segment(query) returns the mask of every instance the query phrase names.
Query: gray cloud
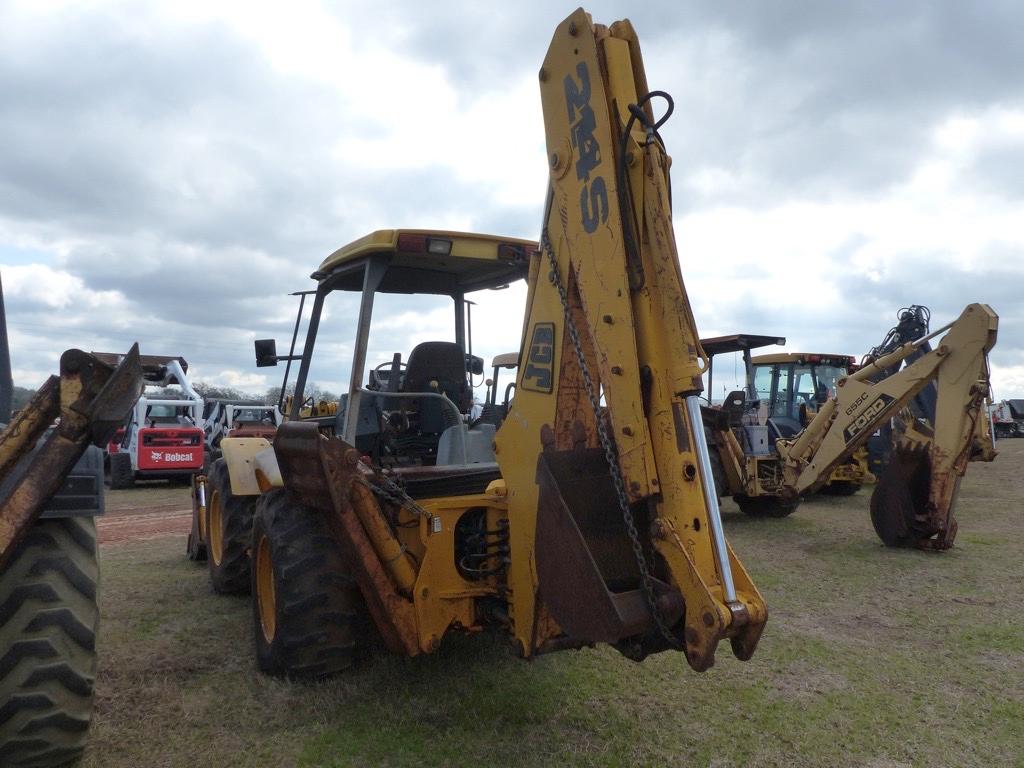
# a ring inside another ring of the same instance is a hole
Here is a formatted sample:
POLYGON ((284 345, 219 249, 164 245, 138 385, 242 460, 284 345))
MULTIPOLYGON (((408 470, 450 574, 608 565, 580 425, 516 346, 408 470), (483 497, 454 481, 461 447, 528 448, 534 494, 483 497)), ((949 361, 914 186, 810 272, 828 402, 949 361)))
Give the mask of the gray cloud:
MULTIPOLYGON (((128 299, 116 318, 68 309, 60 314, 25 297, 8 296, 12 323, 34 337, 21 367, 48 371, 64 343, 117 349, 135 336, 154 352, 181 352, 205 371, 252 370, 250 335, 290 338, 292 303, 284 294, 311 286, 308 275, 324 256, 346 241, 382 226, 437 226, 468 220, 473 228, 533 238, 539 230, 543 188, 532 207, 495 204, 503 175, 519 172, 496 165, 492 184, 461 182, 447 165, 429 159, 414 169, 385 169, 333 154, 339 138, 374 134, 379 103, 403 99, 402 92, 380 90, 378 102, 346 108, 329 85, 275 69, 257 45, 224 23, 126 25, 118 8, 55 13, 37 28, 0 25, 0 243, 26 240, 60 254, 53 261, 93 291, 116 291, 128 299)), ((1023 19, 1015 3, 680 3, 663 0, 629 9, 644 48, 650 84, 676 96, 677 113, 663 130, 673 161, 679 214, 722 205, 757 209, 791 200, 872 200, 908 178, 942 120, 967 112, 1024 105, 1023 19), (710 191, 696 183, 694 174, 711 169, 734 180, 710 191)), ((857 272, 853 259, 869 239, 855 233, 821 260, 834 265, 825 282, 841 286, 844 302, 827 313, 801 313, 801 298, 779 294, 778 275, 802 265, 761 262, 752 254, 736 254, 741 273, 777 287, 716 299, 717 317, 697 316, 702 326, 781 333, 812 346, 859 353, 882 337, 899 307, 914 301, 932 305, 936 318, 956 315, 967 300, 988 300, 1004 317, 995 363, 1021 365, 1024 330, 1014 294, 1022 253, 1015 243, 992 243, 985 268, 936 270, 934 255, 909 252, 875 282, 857 272)), ((540 2, 519 4, 513 12, 453 1, 339 9, 335 15, 358 35, 448 74, 461 104, 534 78, 554 28, 566 11, 540 2)), ((984 146, 961 183, 998 200, 1020 199, 1020 145, 1008 142, 984 146)), ((324 344, 347 343, 353 309, 340 310, 324 344)), ((622 8, 601 1, 590 8, 599 23, 617 18, 622 8)), ((407 352, 404 332, 398 330, 385 343, 407 352)), ((523 126, 524 140, 539 141, 543 126, 523 126)), ((407 118, 441 123, 453 117, 440 112, 407 118)), ((702 275, 697 269, 687 280, 696 297, 702 275)), ((451 142, 463 131, 488 128, 452 124, 451 142)), ((371 68, 347 76, 373 79, 371 68)))

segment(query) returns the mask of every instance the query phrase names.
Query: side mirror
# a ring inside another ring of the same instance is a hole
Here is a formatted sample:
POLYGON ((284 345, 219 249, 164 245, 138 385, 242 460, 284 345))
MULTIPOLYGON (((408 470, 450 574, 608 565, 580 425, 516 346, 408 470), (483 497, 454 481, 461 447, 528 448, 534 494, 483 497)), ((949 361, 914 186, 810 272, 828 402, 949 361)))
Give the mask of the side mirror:
POLYGON ((484 367, 483 369, 484 362, 482 358, 472 355, 466 354, 466 371, 474 375, 479 375, 483 374, 484 367))
POLYGON ((277 365, 278 361, 276 350, 276 341, 273 339, 254 340, 256 367, 272 367, 277 365))

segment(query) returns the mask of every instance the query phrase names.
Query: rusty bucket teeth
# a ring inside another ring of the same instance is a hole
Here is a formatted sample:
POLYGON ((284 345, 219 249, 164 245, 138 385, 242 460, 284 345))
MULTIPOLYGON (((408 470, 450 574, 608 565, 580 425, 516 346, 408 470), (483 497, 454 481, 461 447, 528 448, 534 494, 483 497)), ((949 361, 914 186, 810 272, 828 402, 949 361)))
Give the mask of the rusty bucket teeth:
POLYGON ((895 449, 878 482, 871 498, 870 511, 872 523, 877 534, 887 547, 914 547, 934 533, 927 526, 927 508, 931 470, 929 452, 925 447, 895 449))

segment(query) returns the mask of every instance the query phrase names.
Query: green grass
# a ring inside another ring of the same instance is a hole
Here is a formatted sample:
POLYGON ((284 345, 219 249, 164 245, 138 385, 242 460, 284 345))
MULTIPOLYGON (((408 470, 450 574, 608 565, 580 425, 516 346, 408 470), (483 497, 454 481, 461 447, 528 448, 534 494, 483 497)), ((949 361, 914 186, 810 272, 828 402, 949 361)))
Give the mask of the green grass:
POLYGON ((1024 765, 1024 627, 1015 590, 1021 578, 1024 444, 1023 440, 1000 442, 1002 454, 992 465, 971 465, 958 508, 960 531, 956 549, 942 554, 887 550, 878 544, 867 516, 868 495, 814 498, 785 520, 750 520, 727 506, 727 534, 769 602, 770 621, 752 661, 738 662, 721 646, 715 667, 703 675, 692 672, 681 655, 663 652, 637 665, 608 648, 559 653, 526 663, 513 657, 501 635, 449 638, 436 655, 412 659, 374 654, 350 675, 320 684, 289 684, 258 675, 252 661, 251 616, 247 599, 216 597, 209 590, 204 569, 183 559, 184 541, 168 539, 106 547, 103 552, 103 618, 97 714, 85 766, 550 766, 923 766, 1024 765))

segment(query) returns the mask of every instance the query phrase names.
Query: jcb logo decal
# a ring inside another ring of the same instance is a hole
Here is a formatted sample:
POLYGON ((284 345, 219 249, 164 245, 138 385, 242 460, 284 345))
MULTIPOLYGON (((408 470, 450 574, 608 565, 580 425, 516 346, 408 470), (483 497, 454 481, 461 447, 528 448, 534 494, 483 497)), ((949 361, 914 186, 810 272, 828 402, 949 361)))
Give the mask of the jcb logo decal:
POLYGON ((588 233, 594 233, 599 223, 606 222, 608 215, 608 196, 604 177, 596 174, 591 180, 591 172, 597 169, 602 162, 601 149, 594 135, 597 126, 595 113, 590 105, 591 87, 588 68, 584 62, 579 62, 576 68, 578 83, 568 74, 564 80, 564 86, 572 146, 579 155, 575 167, 577 177, 583 184, 580 194, 580 206, 583 228, 588 233))
MULTIPOLYGON (((886 394, 880 394, 878 398, 874 401, 855 419, 853 423, 844 430, 844 439, 847 444, 851 442, 867 428, 879 414, 885 410, 887 406, 896 399, 886 394)), ((859 402, 866 398, 866 395, 862 395, 858 400, 859 402)))
POLYGON ((553 387, 554 344, 555 336, 554 323, 537 323, 533 329, 525 367, 523 373, 521 385, 522 389, 551 394, 553 387))

